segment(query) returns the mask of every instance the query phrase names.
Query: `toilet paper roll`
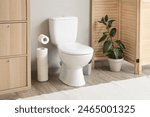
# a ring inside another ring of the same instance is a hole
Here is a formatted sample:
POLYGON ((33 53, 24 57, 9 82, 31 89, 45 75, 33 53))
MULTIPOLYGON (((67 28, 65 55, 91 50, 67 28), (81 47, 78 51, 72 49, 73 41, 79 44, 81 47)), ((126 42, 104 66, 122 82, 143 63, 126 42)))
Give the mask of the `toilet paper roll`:
POLYGON ((49 80, 48 79, 48 49, 46 48, 41 47, 43 48, 37 48, 37 69, 38 81, 42 81, 41 82, 49 80))
POLYGON ((43 44, 48 44, 49 42, 49 37, 43 34, 41 34, 40 36, 39 34, 38 41, 43 44))

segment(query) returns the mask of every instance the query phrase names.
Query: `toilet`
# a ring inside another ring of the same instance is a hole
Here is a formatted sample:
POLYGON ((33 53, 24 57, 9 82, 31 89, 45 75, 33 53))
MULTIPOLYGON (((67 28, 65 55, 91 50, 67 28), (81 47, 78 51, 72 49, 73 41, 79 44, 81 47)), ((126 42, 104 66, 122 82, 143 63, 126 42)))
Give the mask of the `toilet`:
POLYGON ((90 47, 86 45, 81 44, 77 42, 76 41, 77 37, 78 25, 78 18, 76 17, 54 17, 49 19, 49 28, 52 45, 53 43, 58 49, 60 58, 62 63, 59 79, 64 83, 70 86, 74 86, 76 87, 85 85, 85 81, 83 73, 83 67, 89 63, 92 58, 93 54, 93 49, 90 47))

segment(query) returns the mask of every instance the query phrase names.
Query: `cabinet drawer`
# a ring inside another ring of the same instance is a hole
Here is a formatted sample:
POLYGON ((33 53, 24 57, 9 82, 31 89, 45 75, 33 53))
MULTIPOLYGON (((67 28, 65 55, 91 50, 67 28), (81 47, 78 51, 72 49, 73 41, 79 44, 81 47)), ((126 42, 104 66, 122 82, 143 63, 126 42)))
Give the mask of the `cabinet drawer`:
POLYGON ((26 34, 26 23, 15 23, 13 24, 0 24, 0 56, 15 55, 26 54, 26 37, 27 39, 26 34))
POLYGON ((12 20, 26 20, 27 18, 26 14, 27 14, 26 12, 27 0, 0 0, 0 21, 9 20, 7 21, 12 20))
POLYGON ((5 59, 0 59, 0 90, 4 90, 11 89, 15 88, 20 87, 26 86, 26 73, 27 75, 26 70, 26 57, 21 57, 17 58, 13 58, 5 59))

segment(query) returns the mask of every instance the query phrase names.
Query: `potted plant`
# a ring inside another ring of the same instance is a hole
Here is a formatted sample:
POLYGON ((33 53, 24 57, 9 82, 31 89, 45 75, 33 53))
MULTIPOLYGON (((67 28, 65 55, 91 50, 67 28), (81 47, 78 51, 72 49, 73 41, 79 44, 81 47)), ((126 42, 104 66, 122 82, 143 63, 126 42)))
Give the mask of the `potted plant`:
POLYGON ((99 21, 98 21, 99 23, 104 25, 106 30, 107 31, 102 32, 102 35, 99 40, 100 41, 98 42, 103 44, 103 54, 107 56, 108 57, 108 61, 110 66, 110 70, 113 71, 120 71, 122 64, 122 63, 124 56, 125 45, 123 44, 121 40, 117 39, 116 39, 115 35, 116 37, 117 30, 114 26, 113 28, 113 22, 115 22, 115 20, 110 19, 107 14, 105 17, 101 17, 103 18, 99 21))

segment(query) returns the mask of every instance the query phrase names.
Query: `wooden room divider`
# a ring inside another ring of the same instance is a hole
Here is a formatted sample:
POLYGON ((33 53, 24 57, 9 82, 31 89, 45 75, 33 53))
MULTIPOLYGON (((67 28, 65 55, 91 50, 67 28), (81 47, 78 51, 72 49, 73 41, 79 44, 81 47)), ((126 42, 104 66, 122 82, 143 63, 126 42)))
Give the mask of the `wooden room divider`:
POLYGON ((122 40, 126 47, 125 56, 125 60, 126 60, 131 63, 134 64, 134 72, 138 74, 142 73, 142 66, 145 65, 150 64, 150 13, 150 0, 93 0, 91 1, 92 7, 92 22, 91 20, 92 35, 91 44, 94 49, 94 50, 93 66, 95 67, 95 62, 100 60, 104 60, 107 58, 103 55, 102 50, 102 46, 98 42, 101 32, 103 32, 105 28, 98 23, 97 23, 101 18, 107 14, 112 19, 116 20, 115 24, 113 25, 118 28, 118 33, 116 37, 122 40))

